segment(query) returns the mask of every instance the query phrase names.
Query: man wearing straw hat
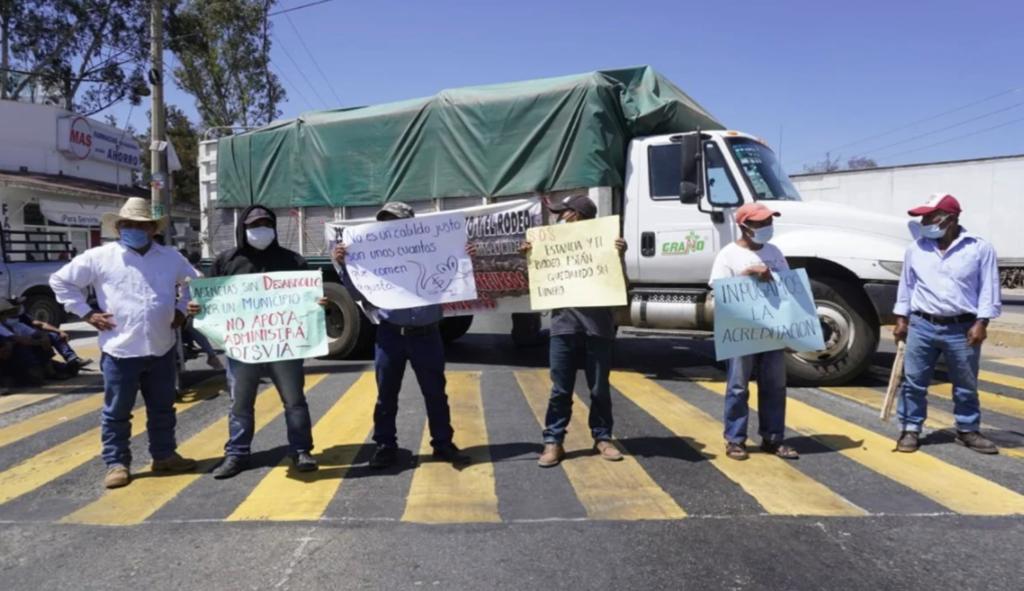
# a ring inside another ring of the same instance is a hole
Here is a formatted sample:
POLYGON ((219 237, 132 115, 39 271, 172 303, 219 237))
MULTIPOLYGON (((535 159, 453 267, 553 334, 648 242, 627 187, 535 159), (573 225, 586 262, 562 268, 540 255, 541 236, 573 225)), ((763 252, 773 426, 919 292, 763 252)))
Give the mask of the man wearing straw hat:
POLYGON ((118 240, 88 250, 51 276, 50 284, 59 302, 98 330, 102 358, 100 366, 104 377, 105 399, 101 423, 102 457, 108 469, 104 482, 107 488, 123 487, 130 482, 131 449, 131 413, 141 388, 147 412, 147 427, 153 472, 177 473, 193 469, 197 463, 176 453, 174 396, 174 358, 175 330, 185 319, 185 301, 177 302, 177 286, 197 276, 197 272, 176 249, 154 243, 153 236, 166 229, 168 218, 153 219, 148 199, 129 198, 118 214, 105 214, 102 220, 104 236, 116 236, 118 240), (92 309, 87 302, 86 290, 89 286, 96 290, 99 309, 92 309))

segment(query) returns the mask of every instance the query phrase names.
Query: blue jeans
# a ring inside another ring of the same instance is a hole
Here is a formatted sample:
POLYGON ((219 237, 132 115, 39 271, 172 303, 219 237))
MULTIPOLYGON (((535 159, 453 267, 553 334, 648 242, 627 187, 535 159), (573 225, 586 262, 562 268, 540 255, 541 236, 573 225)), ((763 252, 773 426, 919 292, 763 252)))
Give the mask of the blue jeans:
POLYGON ((174 353, 173 348, 163 355, 127 358, 117 358, 103 353, 101 360, 105 398, 101 425, 102 457, 107 466, 119 465, 130 466, 132 457, 130 449, 131 427, 131 412, 135 404, 137 393, 141 390, 147 410, 147 427, 150 455, 155 460, 166 459, 176 451, 175 431, 176 421, 174 404, 175 396, 175 374, 174 353))
POLYGON ((432 446, 436 448, 452 443, 453 432, 446 389, 444 348, 440 333, 436 328, 424 334, 402 335, 397 327, 382 322, 376 330, 375 363, 378 397, 374 412, 374 430, 373 439, 379 447, 397 447, 396 419, 398 408, 398 400, 407 361, 411 364, 424 398, 432 446))
POLYGON ((786 379, 783 350, 777 350, 729 359, 724 415, 724 437, 728 442, 741 443, 746 442, 749 416, 749 382, 756 366, 757 372, 759 434, 764 441, 777 443, 783 441, 785 429, 786 379))
POLYGON ((544 443, 562 443, 572 415, 573 394, 577 370, 582 364, 591 396, 589 423, 592 437, 596 441, 612 439, 613 420, 609 381, 614 340, 580 334, 550 336, 549 359, 552 389, 546 414, 543 436, 544 443))
POLYGON ((61 356, 67 363, 78 358, 77 353, 72 349, 67 341, 62 340, 58 334, 54 333, 46 333, 52 346, 61 356))
POLYGON ((920 432, 927 416, 927 393, 940 353, 944 356, 953 388, 954 414, 957 431, 979 431, 981 419, 977 387, 981 347, 967 345, 967 335, 972 323, 962 323, 947 325, 934 324, 918 316, 911 316, 908 336, 906 344, 904 368, 905 376, 898 404, 898 414, 903 430, 920 432))
POLYGON ((290 452, 294 455, 300 452, 310 452, 313 448, 310 414, 304 392, 303 359, 251 364, 242 362, 228 358, 229 375, 234 377, 229 381, 232 405, 229 415, 229 439, 225 446, 226 456, 248 456, 251 452, 251 445, 255 432, 254 406, 260 380, 265 375, 270 377, 276 388, 283 404, 290 452))

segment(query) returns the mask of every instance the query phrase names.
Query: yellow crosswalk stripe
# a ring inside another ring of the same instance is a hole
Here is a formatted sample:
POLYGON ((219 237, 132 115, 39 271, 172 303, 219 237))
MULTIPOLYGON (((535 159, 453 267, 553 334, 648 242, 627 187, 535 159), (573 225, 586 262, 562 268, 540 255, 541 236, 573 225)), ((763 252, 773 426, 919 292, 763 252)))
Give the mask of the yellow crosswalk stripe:
POLYGON ((996 358, 988 359, 991 361, 1004 365, 1021 368, 1024 368, 1024 357, 1019 358, 996 358))
MULTIPOLYGON (((929 498, 953 511, 963 514, 999 515, 1024 513, 1024 496, 1004 487, 921 451, 911 454, 893 453, 894 441, 889 438, 827 413, 790 397, 787 401, 786 423, 789 428, 808 436, 854 461, 929 498), (847 445, 849 439, 859 444, 853 447, 847 445)), ((698 381, 699 385, 722 396, 726 393, 724 381, 698 381)), ((751 384, 750 406, 756 410, 756 386, 751 384)), ((681 373, 688 376, 693 372, 685 369, 681 373)))
POLYGON ((0 448, 30 436, 34 435, 58 425, 78 418, 86 414, 100 410, 104 402, 102 394, 95 394, 74 401, 49 411, 44 412, 0 429, 0 448))
POLYGON ((421 462, 414 474, 402 520, 408 522, 433 523, 501 522, 495 485, 494 467, 491 461, 480 387, 481 372, 449 372, 447 388, 456 443, 473 459, 471 465, 458 469, 445 462, 433 460, 429 427, 425 426, 420 449, 421 462))
MULTIPOLYGON (((982 410, 989 410, 1018 418, 1024 418, 1024 400, 1001 394, 992 392, 979 388, 978 395, 982 410)), ((1007 387, 1024 389, 1024 379, 982 370, 979 374, 979 380, 986 381, 1007 387)), ((929 388, 929 393, 939 396, 948 400, 952 400, 952 385, 948 382, 933 381, 929 388)), ((873 368, 872 372, 882 377, 881 369, 873 368)), ((888 370, 885 370, 884 379, 888 379, 888 370)))
MULTIPOLYGON (((1011 416, 1018 418, 1024 418, 1024 400, 990 392, 979 390, 978 395, 982 411, 990 411, 1011 416)), ((929 388, 929 394, 933 394, 948 400, 952 400, 952 384, 948 383, 933 383, 929 388)))
MULTIPOLYGON (((820 389, 829 393, 860 404, 874 410, 880 410, 883 400, 883 393, 875 389, 864 387, 826 387, 820 389)), ((940 409, 929 406, 927 425, 934 429, 939 429, 955 427, 955 418, 952 414, 940 409)), ((1024 458, 1024 447, 1008 447, 1000 446, 1000 453, 1011 457, 1024 458)), ((994 428, 984 423, 981 426, 983 430, 994 428)))
POLYGON ((30 405, 50 399, 64 393, 58 390, 57 392, 47 392, 31 393, 11 394, 0 397, 0 414, 7 413, 24 407, 30 405))
POLYGON ((253 491, 228 517, 227 521, 264 520, 287 521, 316 520, 322 516, 341 485, 353 461, 366 439, 372 424, 372 414, 376 396, 375 378, 371 372, 362 375, 316 424, 313 430, 313 440, 325 449, 317 457, 320 467, 318 472, 298 473, 290 470, 291 459, 285 458, 265 476, 253 491))
POLYGON ((979 370, 979 380, 1019 390, 1024 390, 1024 378, 1014 376, 985 370, 979 370))
POLYGON ((611 375, 611 383, 616 389, 706 458, 712 465, 759 502, 769 514, 793 515, 854 516, 867 514, 863 510, 833 492, 827 487, 801 472, 786 461, 773 455, 753 452, 746 462, 738 462, 725 456, 722 432, 722 423, 646 377, 632 372, 614 371, 611 375), (708 451, 716 448, 722 450, 719 454, 708 451))
MULTIPOLYGON (((223 445, 228 433, 228 418, 224 416, 178 446, 178 451, 182 456, 204 460, 195 472, 177 474, 155 475, 151 472, 135 473, 132 483, 126 487, 107 491, 100 498, 65 517, 61 522, 102 525, 128 525, 141 523, 166 504, 197 479, 221 457, 223 445)), ((276 388, 270 387, 259 394, 255 404, 255 431, 259 430, 284 411, 276 388)), ((312 388, 324 378, 327 374, 315 374, 306 377, 306 388, 312 388)))
MULTIPOLYGON (((633 457, 627 455, 621 462, 608 462, 593 454, 567 459, 561 465, 590 519, 617 520, 679 519, 686 516, 685 512, 649 475, 633 457)), ((543 426, 551 385, 546 370, 516 371, 515 375, 520 387, 539 423, 543 426)), ((593 446, 587 421, 583 418, 587 407, 577 394, 573 398, 575 407, 564 443, 567 451, 588 450, 593 446)))
MULTIPOLYGON (((35 490, 99 456, 101 450, 100 441, 100 428, 96 427, 42 452, 0 473, 0 505, 35 490)), ((143 431, 147 416, 143 405, 134 410, 132 419, 133 437, 143 431)), ((215 391, 223 382, 219 379, 211 379, 200 384, 198 389, 202 391, 215 391)), ((186 402, 177 404, 179 415, 195 406, 195 402, 186 402)), ((197 403, 202 398, 194 398, 197 403)))

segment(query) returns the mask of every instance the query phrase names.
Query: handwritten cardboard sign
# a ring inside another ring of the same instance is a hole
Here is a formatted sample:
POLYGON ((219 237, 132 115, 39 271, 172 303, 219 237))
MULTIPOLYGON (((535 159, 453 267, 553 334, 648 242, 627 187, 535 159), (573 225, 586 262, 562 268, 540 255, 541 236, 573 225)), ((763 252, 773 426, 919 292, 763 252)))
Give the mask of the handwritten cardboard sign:
POLYGON ((328 354, 324 309, 316 303, 323 295, 323 285, 320 271, 294 271, 195 279, 190 284, 191 297, 203 308, 194 321, 194 327, 210 339, 215 348, 223 348, 229 358, 248 363, 260 363, 321 356, 328 354))
POLYGON ((775 281, 763 282, 751 277, 735 277, 716 280, 714 284, 714 327, 716 358, 722 360, 762 352, 787 348, 799 352, 824 350, 823 336, 807 275, 803 268, 772 275, 775 281))
POLYGON ((467 223, 463 213, 450 213, 344 227, 343 240, 347 250, 346 265, 348 274, 355 288, 375 306, 384 309, 399 309, 476 299, 477 295, 472 263, 465 251, 467 238, 467 223))
POLYGON ((615 246, 615 240, 619 235, 619 216, 609 216, 585 221, 531 228, 526 233, 532 247, 528 258, 531 307, 535 310, 570 307, 626 306, 626 289, 620 256, 615 246))

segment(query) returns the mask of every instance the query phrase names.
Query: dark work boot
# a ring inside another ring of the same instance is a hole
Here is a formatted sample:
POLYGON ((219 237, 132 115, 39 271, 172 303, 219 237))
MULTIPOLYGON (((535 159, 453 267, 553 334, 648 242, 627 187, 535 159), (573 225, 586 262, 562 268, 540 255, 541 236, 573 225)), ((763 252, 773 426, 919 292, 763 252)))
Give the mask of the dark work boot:
POLYGON ((369 467, 373 469, 383 469, 392 466, 397 462, 398 456, 396 447, 392 447, 378 446, 374 454, 369 462, 369 467))
POLYGON ((897 441, 896 451, 907 453, 916 452, 919 448, 920 444, 919 441, 920 433, 912 431, 902 431, 897 441))
POLYGON ((228 455, 223 460, 212 472, 214 479, 226 479, 234 477, 243 471, 247 466, 247 459, 240 456, 228 455))
POLYGON ((433 458, 450 463, 457 467, 468 466, 472 461, 470 457, 462 453, 454 443, 450 443, 437 446, 433 450, 433 458))
POLYGON ((993 442, 983 436, 978 432, 965 432, 957 431, 956 442, 974 451, 985 454, 998 454, 998 449, 993 442))
POLYGON ((317 462, 309 452, 299 452, 293 459, 294 466, 297 472, 312 472, 317 470, 318 466, 317 462))

